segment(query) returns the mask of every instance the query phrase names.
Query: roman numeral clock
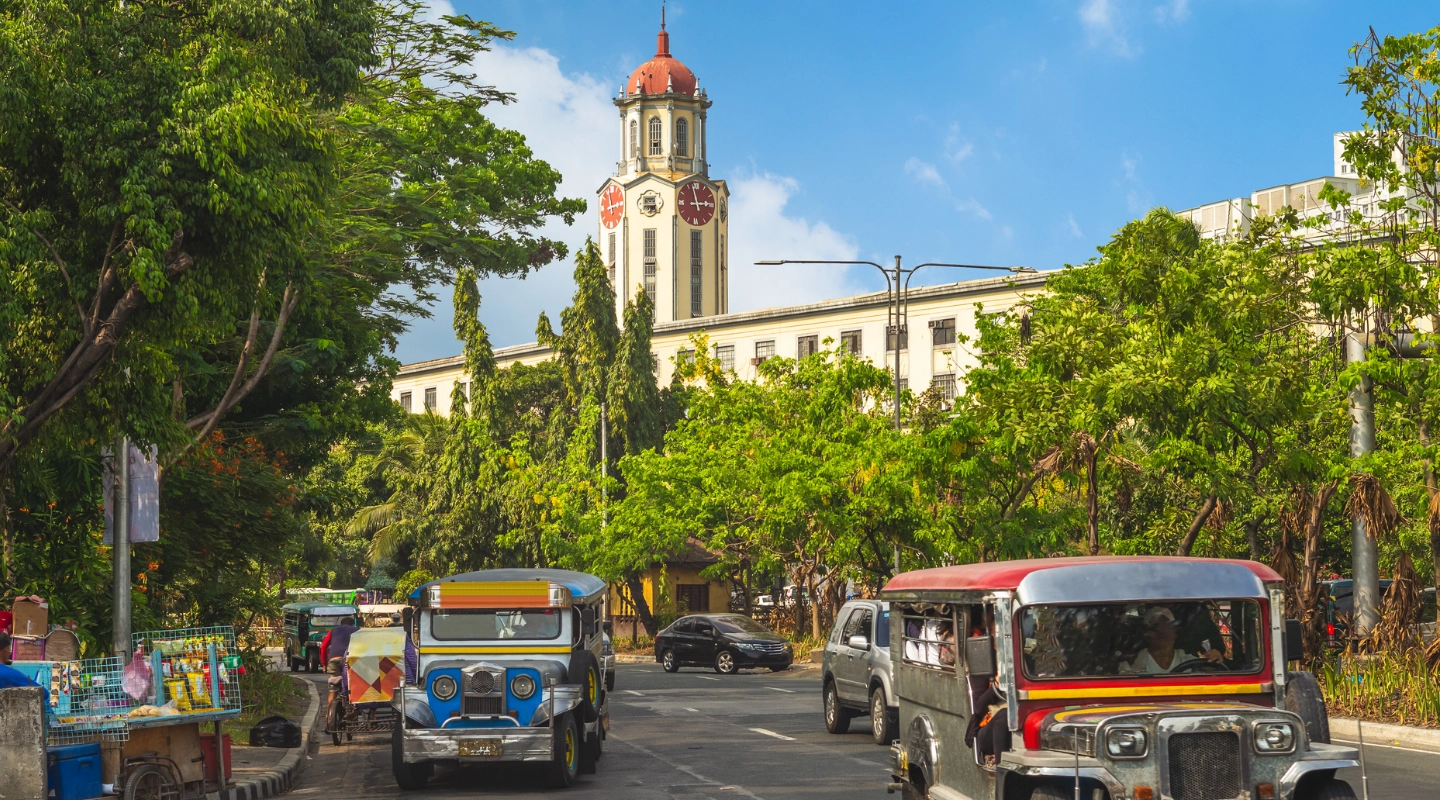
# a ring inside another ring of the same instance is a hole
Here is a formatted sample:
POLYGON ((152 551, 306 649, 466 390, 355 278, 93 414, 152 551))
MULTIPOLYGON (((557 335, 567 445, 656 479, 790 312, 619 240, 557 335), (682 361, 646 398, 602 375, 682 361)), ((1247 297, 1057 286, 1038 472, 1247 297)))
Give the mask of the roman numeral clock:
POLYGON ((713 218, 716 208, 715 196, 712 190, 705 184, 699 181, 691 181, 680 188, 678 195, 678 205, 679 213, 686 223, 697 227, 706 225, 713 218))

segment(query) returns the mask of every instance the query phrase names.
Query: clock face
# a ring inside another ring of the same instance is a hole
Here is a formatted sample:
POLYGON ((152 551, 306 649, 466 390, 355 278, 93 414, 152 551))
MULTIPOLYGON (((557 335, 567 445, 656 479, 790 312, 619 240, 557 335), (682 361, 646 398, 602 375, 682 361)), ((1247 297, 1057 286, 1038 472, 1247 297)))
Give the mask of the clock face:
POLYGON ((708 223, 714 215, 716 208, 715 195, 707 185, 698 181, 693 181, 680 188, 678 195, 678 206, 681 217, 689 224, 693 226, 702 226, 708 223))
POLYGON ((606 228, 613 228, 617 226, 623 214, 624 193, 620 186, 612 183, 601 196, 601 221, 606 228))

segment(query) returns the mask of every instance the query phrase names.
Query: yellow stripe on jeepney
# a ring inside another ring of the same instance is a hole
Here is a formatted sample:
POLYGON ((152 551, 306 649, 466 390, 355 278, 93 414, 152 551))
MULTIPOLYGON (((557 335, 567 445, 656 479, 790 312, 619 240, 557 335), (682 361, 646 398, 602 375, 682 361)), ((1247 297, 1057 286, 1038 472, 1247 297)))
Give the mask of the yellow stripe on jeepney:
POLYGON ((550 583, 543 581, 513 581, 509 582, 452 582, 436 584, 438 591, 438 601, 434 605, 440 608, 534 608, 549 607, 551 603, 550 583))
POLYGON ((429 646, 419 648, 419 654, 424 655, 472 655, 500 654, 517 655, 546 654, 561 654, 570 653, 573 648, 562 644, 561 646, 544 646, 538 647, 532 646, 516 647, 494 646, 429 646))
POLYGON ((1263 683, 1245 683, 1241 684, 1227 684, 1143 686, 1081 687, 1071 688, 1021 690, 1021 699, 1035 700, 1108 698, 1113 697, 1164 697, 1206 695, 1238 695, 1263 693, 1266 689, 1263 683))

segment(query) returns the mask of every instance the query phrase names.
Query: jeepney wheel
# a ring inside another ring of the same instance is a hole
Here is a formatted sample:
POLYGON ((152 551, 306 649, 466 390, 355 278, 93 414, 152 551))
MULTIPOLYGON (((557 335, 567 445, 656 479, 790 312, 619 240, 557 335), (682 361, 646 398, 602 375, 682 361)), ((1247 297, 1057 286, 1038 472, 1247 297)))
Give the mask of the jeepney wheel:
POLYGON ((881 745, 887 745, 896 740, 896 725, 890 714, 883 687, 878 686, 871 692, 870 705, 872 736, 875 743, 881 745))
POLYGON ((399 789, 407 791, 416 791, 424 789, 430 776, 431 764, 427 762, 410 764, 406 763, 403 758, 403 717, 392 730, 392 771, 399 789))
POLYGON ((307 672, 314 674, 320 672, 319 658, 318 651, 313 651, 307 656, 306 666, 307 672))
POLYGON ((1295 713, 1301 718, 1306 730, 1307 739, 1312 742, 1329 743, 1331 738, 1328 720, 1328 714, 1323 694, 1314 675, 1307 671, 1289 671, 1286 676, 1285 709, 1295 713))
POLYGON ((728 675, 736 673, 738 669, 734 655, 729 649, 719 651, 716 657, 714 668, 717 673, 728 675))
POLYGON ((156 764, 142 764, 132 771, 125 782, 124 793, 124 800, 166 800, 177 795, 168 771, 156 764))
POLYGON ((549 766, 549 783, 552 788, 568 788, 574 785, 579 774, 582 740, 573 714, 565 713, 558 718, 553 748, 553 759, 549 766))
POLYGON ((1332 778, 1322 781, 1308 784, 1303 782, 1300 787, 1295 793, 1296 800, 1356 800, 1356 795, 1350 784, 1343 780, 1332 778))
POLYGON ((662 654, 661 659, 662 666, 665 672, 670 673, 678 672, 679 664, 673 650, 666 649, 662 654))
POLYGON ((841 705, 834 680, 826 682, 823 692, 824 719, 827 731, 832 734, 843 734, 848 731, 851 713, 841 705))
POLYGON ((1034 788, 1030 795, 1030 800, 1071 800, 1073 796, 1073 789, 1064 788, 1051 784, 1043 784, 1034 788))
POLYGON ((593 722, 599 718, 599 710, 602 703, 602 686, 598 662, 591 651, 579 650, 572 655, 569 667, 569 682, 579 684, 581 688, 580 717, 585 722, 593 722))
POLYGON ((291 672, 297 672, 298 670, 297 663, 291 650, 287 647, 284 653, 288 667, 291 672))

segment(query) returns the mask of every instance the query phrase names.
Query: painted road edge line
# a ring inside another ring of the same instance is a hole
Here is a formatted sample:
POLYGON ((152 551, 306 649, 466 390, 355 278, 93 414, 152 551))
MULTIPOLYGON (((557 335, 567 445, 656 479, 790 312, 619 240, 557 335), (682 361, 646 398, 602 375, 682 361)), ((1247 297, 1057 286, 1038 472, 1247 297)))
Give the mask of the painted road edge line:
POLYGON ((749 728, 750 731, 755 732, 785 741, 795 741, 795 737, 791 737, 763 728, 749 728))
POLYGON ((623 691, 628 692, 626 693, 639 697, 645 696, 640 692, 633 690, 628 690, 628 689, 623 691))
POLYGON ((714 681, 720 681, 721 679, 709 676, 699 675, 701 676, 695 676, 701 679, 709 680, 714 681))
POLYGON ((775 691, 779 692, 788 693, 795 693, 794 690, 785 689, 776 687, 766 686, 765 688, 775 691))

